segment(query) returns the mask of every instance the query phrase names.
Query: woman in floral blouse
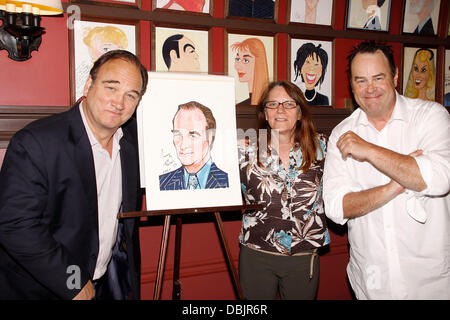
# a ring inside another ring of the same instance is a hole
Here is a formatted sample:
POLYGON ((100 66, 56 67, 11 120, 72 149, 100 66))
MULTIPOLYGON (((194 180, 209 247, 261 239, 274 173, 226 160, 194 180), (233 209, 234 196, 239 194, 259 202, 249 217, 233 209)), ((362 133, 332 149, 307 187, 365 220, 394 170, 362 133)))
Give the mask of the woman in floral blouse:
POLYGON ((326 149, 326 137, 315 131, 304 95, 298 87, 287 81, 272 82, 262 95, 258 113, 261 125, 259 131, 258 145, 252 140, 248 145, 239 147, 242 189, 247 203, 264 202, 264 207, 261 211, 245 213, 239 239, 241 246, 239 261, 240 282, 246 299, 276 299, 279 292, 280 299, 314 299, 317 291, 319 271, 319 260, 317 256, 317 249, 328 244, 330 239, 325 219, 322 197, 322 179, 324 160, 326 149))

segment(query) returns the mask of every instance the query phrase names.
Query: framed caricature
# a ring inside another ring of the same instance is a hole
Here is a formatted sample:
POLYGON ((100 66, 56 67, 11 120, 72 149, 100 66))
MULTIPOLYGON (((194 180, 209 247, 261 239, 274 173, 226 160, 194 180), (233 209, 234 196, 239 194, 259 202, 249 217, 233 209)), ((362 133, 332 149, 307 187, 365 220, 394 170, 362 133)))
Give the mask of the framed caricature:
POLYGON ((390 12, 391 0, 349 0, 347 9, 346 26, 347 29, 359 29, 375 31, 389 31, 390 12))
POLYGON ((225 4, 226 16, 231 17, 238 17, 253 18, 264 19, 274 21, 276 17, 278 9, 278 0, 225 0, 225 4))
POLYGON ((155 39, 155 44, 152 48, 152 63, 156 71, 172 71, 185 72, 208 73, 209 69, 209 32, 205 30, 198 30, 160 27, 153 27, 154 36, 151 38, 155 39))
POLYGON ((446 50, 445 51, 445 61, 444 80, 444 96, 443 103, 445 107, 450 107, 450 50, 448 49, 446 50))
POLYGON ((242 205, 238 161, 236 119, 234 99, 234 78, 225 76, 203 75, 192 73, 164 72, 149 72, 149 90, 144 94, 137 111, 138 132, 141 184, 146 188, 147 202, 147 210, 154 210, 211 207, 242 205))
POLYGON ((403 72, 403 94, 408 97, 434 101, 435 99, 436 85, 436 58, 437 50, 432 48, 404 47, 403 72))
POLYGON ((152 0, 153 9, 162 9, 182 11, 189 12, 203 13, 208 14, 212 14, 212 0, 152 0))
POLYGON ((406 0, 404 6, 403 29, 403 33, 411 33, 419 35, 428 35, 432 36, 437 34, 438 28, 439 13, 441 4, 441 0, 406 0))
POLYGON ((290 0, 289 5, 290 5, 289 20, 290 22, 321 25, 330 26, 332 22, 333 11, 334 13, 333 6, 334 0, 290 0))
POLYGON ((88 20, 75 20, 73 29, 70 33, 70 41, 71 95, 71 102, 73 103, 78 99, 83 96, 83 89, 91 68, 99 56, 108 51, 118 49, 127 50, 139 56, 139 47, 136 39, 139 39, 139 29, 138 22, 131 22, 128 24, 124 22, 116 23, 111 20, 94 21, 88 20))
POLYGON ((302 90, 309 105, 322 106, 331 106, 333 103, 332 99, 333 95, 332 91, 333 69, 333 51, 332 53, 333 43, 330 41, 322 41, 291 38, 290 43, 290 80, 302 90))
POLYGON ((88 3, 86 4, 93 3, 107 6, 120 7, 128 7, 132 6, 133 7, 140 8, 141 6, 141 1, 143 0, 71 0, 71 2, 78 3, 88 3))
POLYGON ((235 78, 236 82, 236 104, 241 105, 256 105, 258 102, 264 88, 268 83, 274 80, 274 38, 271 36, 260 36, 244 34, 232 34, 230 33, 226 39, 226 57, 227 64, 226 69, 229 75, 235 78))

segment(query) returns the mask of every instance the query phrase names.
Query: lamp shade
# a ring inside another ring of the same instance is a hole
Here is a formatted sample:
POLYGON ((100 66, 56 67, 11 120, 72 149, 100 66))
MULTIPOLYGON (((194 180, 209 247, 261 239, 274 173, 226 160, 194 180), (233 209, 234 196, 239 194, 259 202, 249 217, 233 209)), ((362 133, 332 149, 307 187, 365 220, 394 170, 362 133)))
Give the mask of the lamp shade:
POLYGON ((7 6, 10 8, 15 6, 15 12, 19 13, 25 11, 36 13, 36 9, 39 9, 39 15, 58 15, 63 13, 62 5, 60 0, 0 0, 0 10, 7 10, 7 6))

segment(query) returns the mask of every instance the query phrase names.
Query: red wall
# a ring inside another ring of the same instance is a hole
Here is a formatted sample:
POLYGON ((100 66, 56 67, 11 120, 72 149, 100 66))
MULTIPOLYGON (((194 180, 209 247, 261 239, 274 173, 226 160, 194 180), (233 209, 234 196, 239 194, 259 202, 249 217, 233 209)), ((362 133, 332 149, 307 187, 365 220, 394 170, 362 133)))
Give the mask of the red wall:
POLYGON ((38 52, 34 51, 30 60, 22 62, 17 62, 7 58, 7 50, 0 50, 0 105, 27 105, 50 106, 66 106, 70 104, 69 70, 68 31, 65 18, 57 17, 43 17, 41 24, 47 31, 42 38, 42 43, 38 52))

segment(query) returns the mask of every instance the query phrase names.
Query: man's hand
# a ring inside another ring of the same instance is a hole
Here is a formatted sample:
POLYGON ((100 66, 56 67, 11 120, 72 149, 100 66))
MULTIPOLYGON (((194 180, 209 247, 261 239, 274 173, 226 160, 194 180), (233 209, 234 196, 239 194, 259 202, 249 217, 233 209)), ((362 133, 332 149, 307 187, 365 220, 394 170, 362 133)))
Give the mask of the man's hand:
POLYGON ((91 280, 89 280, 79 293, 72 299, 75 300, 92 300, 95 296, 95 291, 92 283, 91 280))
POLYGON ((362 162, 367 161, 369 152, 373 145, 360 137, 352 131, 348 131, 340 136, 336 144, 337 148, 340 150, 341 154, 343 160, 346 160, 349 156, 354 159, 362 162))

